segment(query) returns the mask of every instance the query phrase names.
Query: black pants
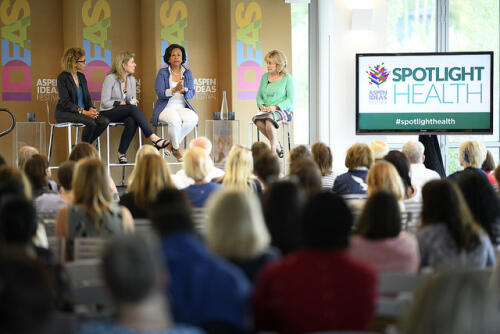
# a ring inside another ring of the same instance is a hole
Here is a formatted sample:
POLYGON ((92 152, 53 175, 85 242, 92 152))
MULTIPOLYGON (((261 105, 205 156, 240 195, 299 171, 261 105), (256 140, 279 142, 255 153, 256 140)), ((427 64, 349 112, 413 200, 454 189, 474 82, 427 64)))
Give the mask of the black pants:
POLYGON ((80 114, 69 112, 62 112, 56 110, 55 117, 58 123, 69 122, 77 123, 81 123, 85 125, 83 129, 82 136, 82 142, 92 143, 96 140, 107 127, 110 121, 107 118, 100 115, 96 119, 80 114))
POLYGON ((118 152, 121 154, 125 154, 135 134, 137 127, 140 127, 147 139, 153 134, 153 132, 145 117, 136 105, 120 105, 109 110, 103 111, 100 113, 112 122, 121 122, 125 123, 125 128, 123 131, 120 142, 118 152))

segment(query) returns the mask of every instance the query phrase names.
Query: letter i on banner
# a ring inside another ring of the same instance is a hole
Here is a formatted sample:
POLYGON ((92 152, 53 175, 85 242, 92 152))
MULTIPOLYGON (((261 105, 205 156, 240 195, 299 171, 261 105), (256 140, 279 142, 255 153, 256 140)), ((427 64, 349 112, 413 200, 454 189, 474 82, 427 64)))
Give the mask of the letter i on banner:
POLYGON ((262 66, 263 62, 262 55, 262 42, 259 37, 262 26, 262 10, 260 6, 257 2, 250 2, 246 7, 244 2, 240 2, 236 7, 235 15, 236 17, 236 23, 238 27, 236 32, 237 58, 237 77, 238 89, 237 96, 238 100, 255 100, 262 74, 262 66))
POLYGON ((30 10, 30 6, 27 0, 3 0, 0 4, 0 19, 2 24, 1 31, 1 63, 3 68, 2 75, 2 99, 5 101, 32 101, 31 48, 31 42, 28 38, 28 28, 31 24, 30 10))
POLYGON ((83 32, 83 48, 86 55, 87 65, 85 69, 85 76, 86 76, 91 97, 94 100, 100 100, 103 79, 110 70, 111 64, 111 42, 107 37, 108 30, 111 26, 111 9, 107 0, 99 0, 95 3, 91 0, 85 0, 82 6, 82 20, 84 25, 83 32), (95 78, 103 78, 96 81, 95 78))
POLYGON ((188 12, 186 4, 182 1, 173 1, 167 0, 162 3, 160 7, 160 20, 162 27, 160 34, 161 36, 161 61, 163 68, 166 64, 163 58, 165 51, 170 44, 179 44, 185 48, 187 59, 185 65, 188 66, 188 43, 184 37, 184 31, 187 27, 188 19, 187 21, 188 12))

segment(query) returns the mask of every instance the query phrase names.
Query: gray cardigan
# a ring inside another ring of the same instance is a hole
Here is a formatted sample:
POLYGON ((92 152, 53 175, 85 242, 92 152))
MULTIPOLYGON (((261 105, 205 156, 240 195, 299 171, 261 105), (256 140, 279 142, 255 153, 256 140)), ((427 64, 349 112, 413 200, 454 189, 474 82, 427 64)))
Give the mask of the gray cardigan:
POLYGON ((109 110, 116 106, 114 102, 119 102, 136 98, 136 80, 134 76, 130 75, 127 78, 127 82, 126 93, 125 95, 122 89, 122 83, 118 80, 116 75, 110 73, 105 77, 102 88, 101 95, 101 99, 100 110, 102 111, 109 110))

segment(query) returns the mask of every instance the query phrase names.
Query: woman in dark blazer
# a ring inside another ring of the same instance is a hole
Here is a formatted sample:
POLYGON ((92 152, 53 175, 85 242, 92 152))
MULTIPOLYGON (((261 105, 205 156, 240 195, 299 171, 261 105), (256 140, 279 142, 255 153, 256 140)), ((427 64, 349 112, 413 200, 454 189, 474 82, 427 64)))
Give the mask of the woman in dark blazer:
POLYGON ((57 78, 57 85, 59 97, 59 101, 56 107, 55 116, 58 123, 67 122, 81 123, 85 125, 82 135, 82 141, 90 143, 94 142, 105 129, 108 125, 109 121, 106 117, 101 116, 92 103, 85 76, 83 73, 86 63, 84 50, 80 48, 68 48, 65 52, 61 60, 63 72, 57 78))

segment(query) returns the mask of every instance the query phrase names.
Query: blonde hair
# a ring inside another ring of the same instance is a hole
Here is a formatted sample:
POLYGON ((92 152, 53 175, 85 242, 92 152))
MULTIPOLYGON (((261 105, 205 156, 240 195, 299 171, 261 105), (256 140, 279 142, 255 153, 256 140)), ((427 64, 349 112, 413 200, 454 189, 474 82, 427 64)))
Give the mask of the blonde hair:
POLYGON ((192 147, 185 152, 184 159, 184 166, 183 166, 186 176, 192 178, 195 182, 204 180, 208 176, 211 171, 213 167, 213 162, 209 157, 205 150, 200 147, 192 147))
POLYGON ((172 188, 174 187, 169 168, 161 156, 154 154, 145 154, 136 165, 136 171, 132 183, 129 184, 128 191, 133 194, 135 204, 139 207, 145 209, 149 207, 156 197, 159 191, 168 187, 172 188))
POLYGON ((391 163, 384 161, 378 161, 373 165, 369 171, 367 176, 368 194, 370 196, 379 191, 385 190, 391 193, 399 200, 403 200, 405 197, 405 190, 401 178, 396 169, 391 163))
POLYGON ((461 165, 466 168, 468 167, 481 168, 483 163, 486 158, 486 150, 483 144, 477 141, 465 141, 460 144, 459 151, 459 158, 461 165))
POLYGON ((90 221, 92 221, 96 226, 98 228, 105 210, 108 209, 112 199, 109 184, 108 177, 105 166, 100 160, 93 158, 84 158, 76 163, 72 185, 72 192, 73 196, 72 203, 81 205, 85 210, 90 221), (99 218, 97 222, 93 221, 95 213, 99 218))
POLYGON ((279 74, 286 73, 287 61, 287 59, 285 55, 282 51, 278 50, 270 50, 266 55, 264 59, 267 61, 272 62, 276 64, 276 69, 278 73, 279 74))
POLYGON ((116 55, 113 59, 111 68, 109 73, 111 74, 115 74, 120 81, 124 81, 127 74, 123 68, 123 64, 127 64, 131 58, 132 59, 135 55, 135 54, 127 51, 123 51, 116 55))
POLYGON ((27 199, 32 199, 32 187, 30 182, 24 171, 14 168, 7 166, 0 166, 0 183, 2 183, 12 179, 19 182, 23 187, 23 192, 27 199))
POLYGON ((257 197, 253 194, 244 193, 236 191, 226 191, 216 195, 208 202, 208 216, 206 236, 207 245, 215 254, 231 259, 238 259, 240 260, 249 259, 257 256, 265 250, 270 245, 270 236, 265 224, 260 203, 257 197))
POLYGON ((356 143, 349 148, 345 159, 345 166, 351 171, 358 167, 365 167, 369 168, 373 165, 374 161, 374 153, 367 144, 363 143, 356 143))
POLYGON ((330 175, 332 172, 332 166, 333 160, 332 153, 330 147, 325 144, 321 142, 317 142, 312 145, 311 150, 312 155, 314 160, 319 167, 322 176, 330 175))
POLYGON ((23 146, 19 148, 17 161, 17 165, 19 169, 24 170, 25 165, 28 160, 34 155, 39 153, 39 152, 35 147, 29 146, 23 146))
POLYGON ((75 69, 76 65, 77 62, 80 58, 85 56, 85 51, 81 48, 75 47, 77 48, 69 48, 65 51, 63 56, 61 59, 61 66, 63 71, 71 73, 76 70, 75 69))
POLYGON ((135 160, 135 165, 132 171, 127 179, 127 184, 129 184, 133 183, 134 178, 137 172, 137 168, 141 161, 143 157, 149 154, 161 156, 158 150, 153 146, 149 144, 143 144, 136 153, 135 160))
POLYGON ((252 192, 252 185, 253 161, 252 154, 250 150, 240 145, 234 145, 231 149, 228 156, 225 167, 225 172, 222 183, 226 189, 247 192, 252 192))

